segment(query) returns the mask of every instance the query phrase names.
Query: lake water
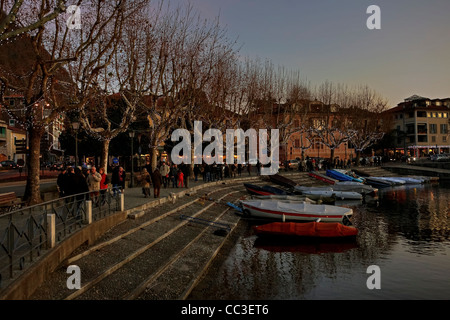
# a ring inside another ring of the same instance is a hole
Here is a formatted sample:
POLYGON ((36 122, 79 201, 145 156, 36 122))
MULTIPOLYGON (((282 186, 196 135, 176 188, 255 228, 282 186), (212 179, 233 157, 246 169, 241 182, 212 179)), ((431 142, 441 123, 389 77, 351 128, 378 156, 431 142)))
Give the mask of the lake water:
POLYGON ((278 244, 271 241, 262 241, 253 234, 250 222, 245 233, 241 236, 228 257, 218 270, 214 270, 215 280, 204 297, 196 297, 202 299, 250 300, 349 299, 450 299, 450 190, 441 183, 384 189, 380 189, 377 199, 368 199, 364 204, 346 204, 354 210, 352 222, 360 231, 355 241, 335 243, 278 244), (380 289, 369 289, 367 283, 373 272, 368 273, 368 266, 379 266, 380 289))

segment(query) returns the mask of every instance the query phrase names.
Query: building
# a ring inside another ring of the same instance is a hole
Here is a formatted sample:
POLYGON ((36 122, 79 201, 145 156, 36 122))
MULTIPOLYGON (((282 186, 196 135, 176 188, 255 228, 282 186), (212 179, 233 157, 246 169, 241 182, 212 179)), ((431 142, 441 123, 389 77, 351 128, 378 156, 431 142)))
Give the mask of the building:
MULTIPOLYGON (((24 103, 24 97, 20 95, 8 95, 3 98, 8 107, 7 109, 0 104, 0 159, 5 160, 12 160, 17 163, 19 159, 26 160, 28 142, 26 129, 26 124, 17 121, 16 119, 23 119, 26 109, 24 103)), ((64 115, 60 114, 49 126, 45 127, 45 132, 41 141, 41 158, 43 162, 52 162, 61 161, 65 151, 61 150, 59 138, 64 129, 64 115)), ((35 107, 40 107, 42 111, 41 116, 46 117, 51 111, 44 105, 35 107)))
POLYGON ((394 138, 395 153, 408 156, 419 157, 423 157, 430 154, 449 153, 450 151, 449 129, 450 107, 450 98, 440 99, 431 99, 415 95, 406 99, 395 107, 386 111, 386 115, 392 123, 392 130, 394 138))

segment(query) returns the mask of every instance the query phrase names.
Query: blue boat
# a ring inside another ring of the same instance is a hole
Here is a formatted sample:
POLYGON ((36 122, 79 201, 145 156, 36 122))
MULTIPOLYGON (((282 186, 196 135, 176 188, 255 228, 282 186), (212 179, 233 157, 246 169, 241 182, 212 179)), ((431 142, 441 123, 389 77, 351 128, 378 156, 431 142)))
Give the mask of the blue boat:
POLYGON ((326 175, 337 180, 342 181, 351 181, 364 182, 364 180, 360 178, 354 177, 337 170, 327 170, 326 173, 326 175))

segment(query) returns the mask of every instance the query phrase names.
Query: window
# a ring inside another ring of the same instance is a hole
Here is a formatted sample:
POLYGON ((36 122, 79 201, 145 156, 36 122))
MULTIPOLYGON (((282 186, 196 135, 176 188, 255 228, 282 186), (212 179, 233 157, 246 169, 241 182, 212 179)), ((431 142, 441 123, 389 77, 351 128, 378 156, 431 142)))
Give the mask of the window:
POLYGON ((427 134, 427 125, 425 124, 418 124, 417 126, 417 130, 418 134, 427 134))
POLYGON ((431 138, 431 142, 435 143, 436 141, 436 136, 432 136, 431 138))
POLYGON ((443 136, 442 139, 443 142, 447 142, 447 136, 443 136))
POLYGON ((417 111, 417 117, 427 117, 427 113, 424 111, 417 111))
POLYGON ((448 134, 448 124, 441 124, 440 127, 440 133, 443 134, 448 134))
POLYGON ((301 147, 300 146, 300 140, 299 139, 295 139, 294 143, 294 147, 297 148, 301 147))
POLYGON ((429 133, 432 134, 437 134, 437 124, 429 124, 429 133))
POLYGON ((418 142, 428 142, 427 135, 419 135, 418 138, 418 142))

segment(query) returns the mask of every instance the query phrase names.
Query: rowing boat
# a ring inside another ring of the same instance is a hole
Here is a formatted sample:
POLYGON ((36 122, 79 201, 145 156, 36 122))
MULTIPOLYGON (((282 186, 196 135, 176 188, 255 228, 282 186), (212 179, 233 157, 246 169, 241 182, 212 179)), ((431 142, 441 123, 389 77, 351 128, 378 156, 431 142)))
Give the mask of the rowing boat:
POLYGON ((312 204, 304 202, 284 200, 241 200, 240 202, 244 216, 248 216, 267 219, 275 219, 281 221, 300 221, 307 222, 316 221, 319 219, 324 222, 339 222, 343 223, 350 219, 353 213, 353 209, 331 205, 321 204, 312 204))
POLYGON ((320 195, 326 197, 334 197, 337 199, 343 199, 360 200, 363 198, 361 193, 349 191, 338 191, 331 187, 310 187, 298 186, 294 189, 299 192, 303 195, 309 196, 316 195, 320 195))
POLYGON ((359 233, 357 228, 349 226, 345 226, 340 223, 309 222, 307 223, 287 222, 275 222, 253 227, 254 233, 258 236, 272 236, 293 237, 324 238, 333 238, 354 237, 359 233))

